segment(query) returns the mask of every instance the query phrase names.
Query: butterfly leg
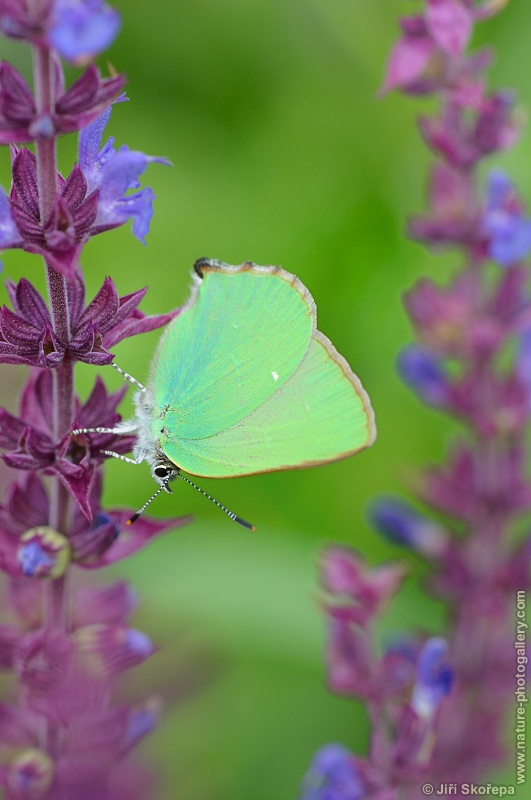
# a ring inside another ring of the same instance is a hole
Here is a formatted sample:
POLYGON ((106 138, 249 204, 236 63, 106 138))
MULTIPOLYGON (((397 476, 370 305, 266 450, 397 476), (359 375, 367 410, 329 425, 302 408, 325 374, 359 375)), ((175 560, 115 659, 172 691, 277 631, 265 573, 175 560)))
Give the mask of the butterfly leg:
POLYGON ((135 421, 126 421, 119 423, 114 427, 106 427, 84 428, 78 428, 71 431, 71 435, 86 434, 109 434, 122 435, 136 432, 138 427, 135 421))
POLYGON ((128 457, 113 451, 102 449, 101 453, 110 457, 116 458, 126 463, 136 465, 140 465, 144 459, 139 459, 128 457))

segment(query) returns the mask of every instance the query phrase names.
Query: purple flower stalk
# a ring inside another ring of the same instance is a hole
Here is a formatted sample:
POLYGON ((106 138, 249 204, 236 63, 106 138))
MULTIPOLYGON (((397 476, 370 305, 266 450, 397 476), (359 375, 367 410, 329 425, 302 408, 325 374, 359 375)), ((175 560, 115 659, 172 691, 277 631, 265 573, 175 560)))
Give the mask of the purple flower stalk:
POLYGON ((422 512, 400 498, 384 497, 371 504, 370 517, 379 534, 423 558, 431 571, 426 590, 448 606, 445 637, 424 635, 397 642, 382 653, 375 638, 373 625, 387 600, 398 590, 404 567, 394 563, 368 570, 355 552, 335 546, 324 553, 322 565, 328 623, 327 674, 331 691, 363 699, 372 725, 369 753, 363 758, 336 744, 324 746, 315 757, 302 787, 301 800, 419 800, 424 785, 456 784, 451 796, 466 797, 462 784, 487 784, 491 771, 507 761, 506 721, 515 691, 515 592, 528 590, 531 582, 531 538, 528 532, 514 536, 514 520, 531 509, 531 485, 524 468, 528 458, 526 432, 531 412, 531 304, 528 287, 530 273, 525 260, 531 253, 531 218, 511 178, 495 170, 484 179, 479 171, 484 158, 509 148, 519 135, 511 91, 488 91, 484 74, 491 60, 490 51, 467 52, 475 24, 500 12, 506 0, 423 0, 419 12, 401 20, 402 35, 390 54, 382 91, 394 89, 413 96, 432 95, 440 101, 436 115, 419 121, 421 136, 437 158, 428 181, 428 212, 409 221, 409 235, 431 248, 452 247, 460 254, 460 266, 447 287, 423 278, 405 296, 405 306, 419 342, 403 349, 398 358, 398 372, 422 403, 459 419, 465 431, 451 445, 445 463, 424 470, 416 489, 422 512))
POLYGON ((139 767, 128 757, 133 748, 156 724, 159 704, 155 697, 130 705, 114 701, 112 692, 122 672, 144 662, 157 649, 147 636, 129 625, 136 604, 133 592, 124 583, 79 590, 72 579, 77 570, 93 570, 115 562, 144 547, 155 536, 187 521, 187 517, 159 522, 144 516, 128 527, 133 510, 101 508, 103 451, 128 452, 132 438, 105 433, 72 437, 72 429, 114 427, 120 418, 117 408, 124 391, 109 394, 99 377, 85 403, 75 395, 75 362, 105 366, 113 361, 112 348, 124 338, 158 328, 170 321, 176 312, 148 317, 138 309, 146 288, 121 297, 111 278, 105 277, 97 295, 87 302, 79 255, 89 238, 132 221, 132 232, 144 245, 153 211, 153 190, 140 187, 139 179, 151 162, 169 163, 122 146, 116 152, 112 139, 100 147, 113 102, 123 98, 124 76, 102 78, 91 60, 112 43, 121 24, 117 12, 101 0, 0 0, 0 32, 28 42, 33 50, 34 88, 7 61, 0 64, 0 143, 11 145, 12 183, 9 192, 0 189, 0 249, 18 248, 43 257, 49 296, 43 298, 28 279, 7 283, 11 307, 0 308, 0 361, 31 368, 16 416, 0 408, 0 445, 6 465, 20 472, 0 506, 0 567, 7 577, 11 623, 0 625, 0 666, 15 676, 17 689, 12 702, 0 704, 0 791, 7 800, 106 800, 152 800, 154 795, 139 767), (79 161, 65 179, 56 169, 56 140, 60 134, 79 132, 79 161), (76 65, 88 65, 78 79, 66 88, 61 57, 76 65), (22 145, 33 141, 34 152, 22 145))

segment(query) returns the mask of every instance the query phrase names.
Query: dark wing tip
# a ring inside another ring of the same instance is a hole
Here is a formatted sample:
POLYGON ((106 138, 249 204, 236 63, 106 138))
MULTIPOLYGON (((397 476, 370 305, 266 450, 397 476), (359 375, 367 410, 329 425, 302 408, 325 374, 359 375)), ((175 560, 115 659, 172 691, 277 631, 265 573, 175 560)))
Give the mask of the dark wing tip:
POLYGON ((212 260, 207 257, 201 257, 196 260, 194 264, 193 268, 197 275, 201 278, 203 278, 202 268, 211 265, 212 260))

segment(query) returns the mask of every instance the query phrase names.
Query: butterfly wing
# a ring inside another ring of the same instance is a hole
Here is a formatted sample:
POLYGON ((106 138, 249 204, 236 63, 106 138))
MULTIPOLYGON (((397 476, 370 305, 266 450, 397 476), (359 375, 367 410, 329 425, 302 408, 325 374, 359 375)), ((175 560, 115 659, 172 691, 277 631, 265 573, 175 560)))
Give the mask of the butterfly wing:
POLYGON ((371 444, 375 436, 374 416, 368 398, 359 381, 346 362, 326 337, 317 331, 314 335, 309 350, 292 376, 261 405, 236 424, 211 436, 199 439, 185 439, 172 432, 162 446, 169 459, 191 474, 207 477, 230 477, 276 470, 313 466, 346 457, 371 444))
POLYGON ((202 266, 203 279, 196 287, 186 308, 168 327, 159 347, 150 385, 155 415, 154 431, 158 434, 163 427, 180 439, 197 440, 211 436, 240 422, 266 400, 289 379, 304 358, 316 327, 315 305, 308 291, 296 277, 277 267, 259 267, 250 263, 235 267, 211 261, 209 266, 202 266))

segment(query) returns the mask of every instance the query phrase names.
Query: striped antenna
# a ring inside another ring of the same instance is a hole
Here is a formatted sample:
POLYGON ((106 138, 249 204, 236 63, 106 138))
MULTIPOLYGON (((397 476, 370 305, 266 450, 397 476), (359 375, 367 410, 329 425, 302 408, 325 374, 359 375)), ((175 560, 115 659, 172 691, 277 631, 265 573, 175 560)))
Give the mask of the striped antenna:
POLYGON ((125 380, 136 386, 139 390, 145 392, 147 387, 144 386, 133 377, 129 374, 121 369, 116 363, 112 362, 111 365, 125 380))
POLYGON ((128 519, 126 524, 131 525, 142 515, 145 510, 154 499, 164 490, 171 493, 171 491, 168 486, 166 481, 166 483, 162 484, 143 506, 128 519))
POLYGON ((242 519, 220 503, 220 502, 211 496, 181 473, 177 472, 178 477, 182 479, 189 485, 195 489, 221 509, 227 516, 235 522, 250 530, 255 530, 255 527, 250 523, 242 519))

